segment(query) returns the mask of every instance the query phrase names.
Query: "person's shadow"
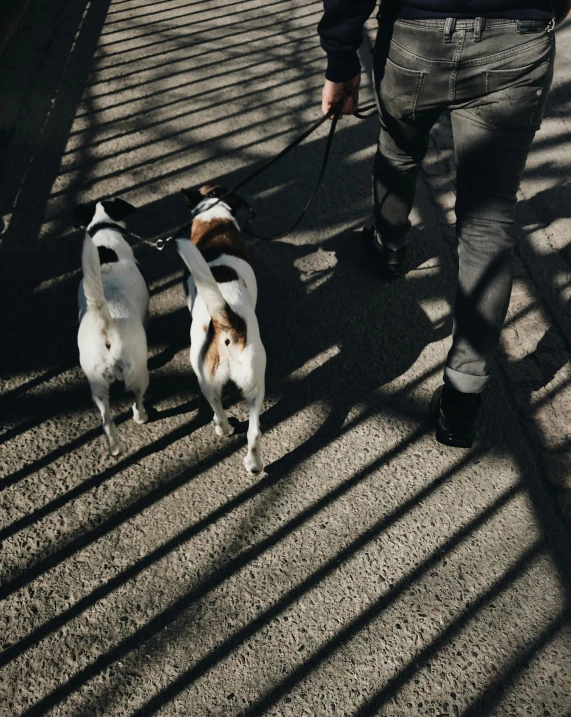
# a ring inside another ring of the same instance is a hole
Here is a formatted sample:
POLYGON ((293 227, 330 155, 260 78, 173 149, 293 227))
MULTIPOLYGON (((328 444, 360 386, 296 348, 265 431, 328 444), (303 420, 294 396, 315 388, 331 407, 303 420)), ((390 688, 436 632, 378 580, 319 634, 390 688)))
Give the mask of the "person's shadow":
MULTIPOLYGON (((531 408, 532 394, 547 386, 571 358, 568 345, 559 326, 553 323, 538 342, 534 350, 518 361, 510 363, 508 369, 510 375, 521 387, 525 387, 525 401, 531 408)), ((569 184, 559 184, 534 195, 532 199, 521 201, 518 207, 518 212, 521 216, 520 232, 526 235, 539 229, 547 229, 555 218, 571 217, 571 210, 568 199, 569 184)), ((541 282, 544 292, 557 292, 558 299, 561 295, 561 286, 557 290, 557 277, 564 268, 571 269, 571 243, 554 252, 543 254, 539 265, 533 271, 541 274, 532 277, 535 283, 541 282)), ((535 251, 524 235, 519 245, 524 260, 527 264, 535 259, 535 251)), ((571 309, 571 300, 564 303, 559 299, 558 314, 565 317, 571 309)))

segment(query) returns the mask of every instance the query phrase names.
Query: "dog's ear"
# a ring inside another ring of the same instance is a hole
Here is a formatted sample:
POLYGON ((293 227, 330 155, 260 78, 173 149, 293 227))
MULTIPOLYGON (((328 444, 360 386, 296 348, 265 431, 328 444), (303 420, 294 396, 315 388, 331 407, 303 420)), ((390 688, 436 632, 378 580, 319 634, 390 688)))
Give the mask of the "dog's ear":
POLYGON ((181 191, 185 196, 186 200, 186 204, 191 210, 195 208, 204 198, 200 190, 196 189, 182 189, 181 191))
POLYGON ((232 192, 229 194, 229 190, 226 186, 219 184, 208 184, 210 185, 205 185, 199 190, 204 197, 211 197, 219 199, 224 197, 223 202, 229 206, 234 215, 242 205, 242 201, 237 195, 232 192))
POLYGON ((137 209, 133 205, 119 198, 108 200, 102 202, 103 207, 108 216, 115 221, 120 221, 130 214, 134 213, 137 209))
POLYGON ((91 222, 95 212, 95 204, 79 204, 73 209, 72 221, 74 228, 87 227, 91 222))

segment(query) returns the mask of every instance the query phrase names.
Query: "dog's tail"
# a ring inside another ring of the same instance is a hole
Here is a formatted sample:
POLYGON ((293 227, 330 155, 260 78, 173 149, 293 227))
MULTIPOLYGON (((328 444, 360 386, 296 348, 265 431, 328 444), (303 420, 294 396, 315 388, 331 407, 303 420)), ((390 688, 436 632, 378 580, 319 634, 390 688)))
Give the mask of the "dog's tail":
POLYGON ((228 306, 222 294, 206 261, 198 248, 187 239, 178 239, 177 244, 178 252, 186 265, 193 276, 198 294, 203 300, 212 319, 224 323, 227 321, 227 312, 228 306))
POLYGON ((83 289, 86 301, 87 309, 92 311, 100 317, 103 325, 103 329, 109 328, 114 325, 103 290, 100 260, 98 252, 91 236, 87 233, 83 245, 82 259, 83 281, 83 289))

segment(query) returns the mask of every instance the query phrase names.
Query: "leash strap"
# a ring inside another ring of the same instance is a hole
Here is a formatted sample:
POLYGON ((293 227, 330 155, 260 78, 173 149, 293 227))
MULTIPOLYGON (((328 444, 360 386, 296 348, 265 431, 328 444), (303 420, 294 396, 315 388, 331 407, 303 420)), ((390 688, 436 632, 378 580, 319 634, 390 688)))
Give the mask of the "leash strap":
MULTIPOLYGON (((306 203, 301 213, 293 224, 283 233, 270 237, 259 234, 251 229, 249 225, 254 215, 253 210, 244 201, 244 204, 251 214, 244 228, 246 232, 255 238, 267 241, 283 238, 292 232, 299 224, 305 216, 313 201, 321 184, 328 162, 333 138, 338 120, 339 120, 341 107, 339 107, 333 114, 322 163, 319 175, 313 191, 306 203)), ((297 146, 305 137, 303 137, 293 146, 297 146)), ((310 133, 319 126, 323 120, 318 125, 311 129, 310 133)), ((262 169, 266 169, 271 165, 267 163, 262 169)), ((279 154, 271 163, 280 159, 279 154)), ((324 116, 326 120, 331 115, 329 113, 324 116)), ((288 150, 294 148, 290 146, 288 150)), ((280 154, 283 156, 284 152, 280 154)))
MULTIPOLYGON (((237 184, 234 188, 225 193, 216 203, 223 201, 231 194, 235 193, 253 179, 258 176, 297 146, 328 119, 332 119, 320 172, 314 189, 298 218, 285 232, 272 236, 266 236, 259 234, 251 229, 250 225, 255 216, 255 212, 249 204, 239 196, 239 200, 248 211, 249 215, 243 230, 256 239, 270 241, 284 238, 295 229, 306 215, 314 199, 321 184, 328 162, 334 134, 341 112, 343 101, 340 101, 331 107, 329 111, 295 140, 287 146, 278 154, 237 184)), ((367 119, 377 113, 376 104, 371 104, 352 114, 359 119, 367 119)))
MULTIPOLYGON (((284 238, 294 230, 306 215, 314 199, 321 184, 328 162, 334 134, 341 113, 343 100, 332 105, 331 109, 276 155, 249 174, 235 186, 219 197, 215 203, 210 205, 209 209, 236 192, 265 171, 300 144, 326 121, 331 118, 331 125, 327 139, 324 155, 319 175, 314 189, 298 218, 284 233, 270 237, 261 235, 250 229, 250 224, 255 216, 255 212, 246 201, 239 197, 242 204, 250 213, 243 230, 255 238, 267 241, 284 238)), ((154 241, 146 239, 117 225, 112 225, 124 235, 150 246, 160 251, 181 235, 182 231, 190 227, 191 223, 179 228, 174 235, 160 238, 154 241)), ((377 109, 375 104, 370 104, 354 112, 352 116, 362 119, 367 119, 376 114, 377 109)))
MULTIPOLYGON (((342 106, 342 102, 338 102, 330 108, 330 110, 293 141, 277 154, 257 169, 252 172, 217 200, 222 201, 232 194, 235 193, 278 161, 296 147, 321 126, 328 119, 332 118, 332 125, 333 131, 341 112, 342 106)), ((330 129, 330 137, 333 134, 330 129)))
POLYGON ((167 244, 180 237, 183 231, 191 226, 190 224, 184 225, 177 230, 174 235, 158 239, 154 241, 145 238, 133 232, 118 224, 110 222, 103 221, 95 224, 88 230, 88 234, 93 238, 100 230, 111 229, 120 233, 124 236, 135 240, 139 242, 152 247, 160 251, 164 249, 167 244))

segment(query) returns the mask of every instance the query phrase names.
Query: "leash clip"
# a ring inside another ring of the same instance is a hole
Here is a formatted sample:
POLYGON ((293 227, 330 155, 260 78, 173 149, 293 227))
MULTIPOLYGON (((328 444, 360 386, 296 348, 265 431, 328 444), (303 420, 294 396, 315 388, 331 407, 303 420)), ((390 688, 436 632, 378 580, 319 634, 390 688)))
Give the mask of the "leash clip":
POLYGON ((152 243, 153 248, 154 248, 159 251, 161 251, 174 239, 173 235, 168 237, 160 238, 153 242, 152 243))
POLYGON ((167 245, 172 241, 174 237, 170 236, 169 237, 157 239, 155 243, 154 244, 154 248, 160 251, 164 250, 167 245))
POLYGON ((161 237, 154 242, 151 243, 153 247, 159 251, 163 250, 176 239, 184 237, 184 232, 192 225, 188 224, 184 224, 178 228, 173 235, 165 237, 161 237))

